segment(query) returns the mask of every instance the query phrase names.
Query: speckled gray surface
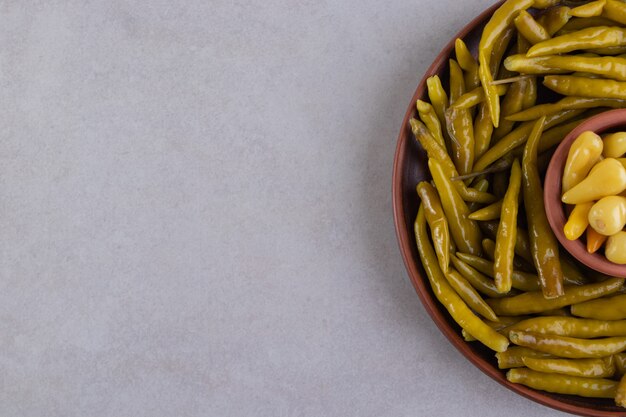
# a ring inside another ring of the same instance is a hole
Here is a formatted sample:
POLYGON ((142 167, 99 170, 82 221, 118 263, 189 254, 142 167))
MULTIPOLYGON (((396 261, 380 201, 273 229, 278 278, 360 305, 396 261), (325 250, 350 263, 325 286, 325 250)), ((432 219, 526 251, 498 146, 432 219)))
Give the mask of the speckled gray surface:
POLYGON ((0 2, 0 231, 0 416, 48 417, 291 416, 550 416, 563 415, 518 397, 484 376, 451 347, 427 316, 406 277, 393 232, 390 193, 392 157, 400 121, 417 82, 438 51, 460 27, 492 2, 487 0, 457 1, 262 1, 50 1, 8 0, 0 2))

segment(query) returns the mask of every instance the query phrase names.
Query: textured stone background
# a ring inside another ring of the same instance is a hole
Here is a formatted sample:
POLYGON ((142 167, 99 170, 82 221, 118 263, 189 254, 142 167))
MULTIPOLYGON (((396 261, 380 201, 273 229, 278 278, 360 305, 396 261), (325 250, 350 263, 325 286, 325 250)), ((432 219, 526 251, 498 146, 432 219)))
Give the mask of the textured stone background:
POLYGON ((562 415, 514 395, 486 377, 454 350, 428 318, 408 280, 397 247, 392 221, 390 190, 392 159, 400 121, 417 82, 440 48, 467 21, 492 3, 488 0, 454 1, 248 1, 8 0, 0 2, 0 263, 0 415, 33 417, 308 416, 545 416, 562 415))

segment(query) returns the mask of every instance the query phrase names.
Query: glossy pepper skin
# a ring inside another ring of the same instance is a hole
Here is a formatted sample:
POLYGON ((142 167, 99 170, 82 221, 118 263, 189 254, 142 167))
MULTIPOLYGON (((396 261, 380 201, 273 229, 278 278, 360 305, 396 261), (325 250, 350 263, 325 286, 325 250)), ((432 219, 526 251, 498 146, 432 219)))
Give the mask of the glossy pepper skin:
POLYGON ((424 210, 420 206, 414 227, 416 239, 422 265, 430 282, 433 292, 440 303, 444 306, 451 316, 461 327, 488 347, 498 352, 506 351, 509 343, 506 337, 502 336, 478 318, 456 293, 445 278, 439 266, 437 258, 428 238, 424 210))
POLYGON ((601 158, 603 149, 603 141, 598 135, 591 131, 585 131, 575 139, 570 148, 566 161, 562 179, 562 192, 565 193, 585 179, 591 169, 601 158))
POLYGON ((491 54, 498 40, 511 25, 513 21, 520 11, 527 9, 533 5, 533 0, 507 0, 496 10, 483 30, 479 45, 479 74, 482 85, 485 91, 486 100, 489 105, 491 119, 494 127, 498 127, 500 115, 500 103, 494 87, 491 83, 493 80, 493 72, 490 68, 491 54))
POLYGON ((421 100, 417 100, 416 105, 421 121, 425 124, 431 134, 436 140, 443 149, 446 149, 446 144, 444 138, 443 133, 439 119, 436 114, 433 106, 429 103, 425 102, 421 100))
POLYGON ((498 318, 489 306, 467 280, 457 271, 451 268, 450 270, 444 274, 450 285, 466 304, 475 312, 488 320, 497 321, 498 318))
POLYGON ((524 367, 523 358, 554 358, 555 356, 528 348, 520 346, 510 346, 507 350, 503 352, 496 353, 496 357, 499 369, 506 369, 524 367))
POLYGON ((622 108, 626 107, 626 100, 614 99, 591 98, 579 97, 566 97, 555 103, 550 103, 540 104, 521 111, 506 117, 507 120, 517 122, 530 121, 535 120, 544 115, 552 115, 564 110, 579 109, 584 109, 601 107, 622 108))
POLYGON ((547 220, 543 198, 536 198, 543 195, 542 184, 537 167, 537 146, 545 124, 545 117, 541 117, 534 125, 525 146, 522 167, 524 205, 525 207, 533 262, 537 270, 544 298, 555 298, 563 295, 563 275, 560 262, 558 244, 554 235, 551 230, 547 220))
MULTIPOLYGON (((460 174, 468 174, 471 170, 474 158, 473 121, 469 109, 450 106, 444 113, 447 130, 450 140, 450 150, 453 161, 457 169, 460 174)), ((465 92, 465 83, 462 69, 455 60, 449 60, 450 80, 450 103, 452 104, 462 96, 465 92)))
POLYGON ((431 103, 437 115, 441 124, 445 123, 444 113, 447 108, 449 104, 447 93, 445 91, 438 75, 434 75, 427 79, 427 85, 428 95, 431 103))
POLYGON ((566 287, 563 295, 557 298, 549 299, 545 298, 540 291, 530 292, 511 297, 507 297, 496 299, 490 299, 486 300, 497 315, 514 315, 540 313, 546 311, 568 306, 573 304, 580 303, 612 294, 622 289, 624 278, 610 278, 602 282, 570 287, 566 287))
POLYGON ((604 146, 603 151, 603 156, 611 158, 619 158, 623 156, 626 152, 626 132, 618 132, 607 135, 603 139, 604 146))
POLYGON ((431 231, 431 236, 437 257, 441 268, 445 274, 448 270, 450 255, 449 253, 451 244, 448 223, 436 190, 429 182, 424 181, 417 184, 417 193, 421 200, 424 209, 425 215, 431 231))
POLYGON ((461 175, 467 174, 472 172, 472 167, 474 160, 474 138, 473 119, 472 121, 470 110, 452 106, 447 109, 445 113, 446 122, 448 134, 451 140, 453 160, 458 171, 461 175))
POLYGON ((590 378, 605 378, 612 377, 615 373, 615 366, 611 355, 609 357, 594 359, 561 359, 539 358, 524 358, 522 359, 525 366, 534 371, 590 378))
POLYGON ((603 79, 597 79, 585 77, 566 75, 548 75, 544 77, 543 85, 560 94, 570 96, 590 97, 626 99, 626 82, 603 79))
MULTIPOLYGON (((530 242, 528 236, 528 232, 524 229, 518 227, 516 234, 515 253, 522 258, 527 261, 532 263, 532 256, 530 250, 530 242)), ((499 222, 484 222, 479 225, 483 228, 486 234, 495 239, 499 225, 499 222)))
POLYGON ((568 240, 577 240, 586 230, 589 224, 588 215, 593 203, 589 202, 576 205, 570 214, 566 223, 564 226, 564 234, 568 240))
POLYGON ((598 299, 572 305, 571 310, 572 314, 576 316, 600 320, 621 320, 626 319, 626 294, 622 294, 611 297, 598 299))
POLYGON ((626 4, 616 0, 607 0, 605 4, 603 9, 602 16, 622 24, 626 24, 626 4))
POLYGON ((501 200, 496 202, 483 208, 473 212, 469 216, 470 219, 478 221, 485 221, 499 219, 501 213, 503 201, 501 200))
POLYGON ((618 383, 609 379, 577 377, 539 372, 523 368, 514 368, 507 371, 507 378, 510 382, 517 383, 536 389, 554 393, 574 395, 593 398, 614 398, 616 393, 618 383))
POLYGON ((549 35, 551 37, 565 27, 570 20, 569 8, 565 6, 561 6, 559 7, 554 7, 545 12, 542 16, 539 17, 538 22, 545 28, 549 35))
MULTIPOLYGON (((430 159, 435 159, 440 162, 448 178, 453 178, 459 175, 445 148, 440 145, 424 124, 416 119, 410 119, 410 123, 412 131, 416 139, 424 149, 430 159)), ((498 199, 494 196, 485 192, 479 192, 470 188, 466 187, 462 181, 452 181, 459 194, 461 195, 464 201, 468 201, 484 203, 492 203, 498 199)))
POLYGON ((539 57, 528 57, 522 54, 508 56, 503 63, 508 70, 526 74, 534 74, 538 75, 566 73, 569 72, 581 72, 598 75, 603 77, 621 81, 626 81, 626 59, 621 57, 605 56, 557 55, 551 55, 539 57))
POLYGON ((503 200, 500 218, 500 223, 496 238, 494 268, 494 279, 499 292, 506 293, 510 291, 512 286, 513 260, 517 229, 518 201, 520 193, 522 179, 521 168, 517 158, 512 165, 508 188, 503 200))
POLYGON ((626 336, 626 320, 601 320, 562 316, 544 316, 540 317, 534 317, 520 321, 509 326, 505 330, 504 334, 508 336, 508 332, 518 330, 528 332, 572 337, 586 339, 603 337, 622 336, 626 336))
POLYGON ((597 232, 606 236, 611 236, 621 231, 626 225, 626 197, 618 196, 607 196, 594 203, 586 203, 590 206, 587 218, 590 226, 597 232))
POLYGON ((545 28, 532 17, 526 10, 522 10, 514 20, 514 23, 519 33, 523 35, 532 45, 549 39, 550 36, 545 28))
MULTIPOLYGON (((534 126, 534 122, 526 122, 521 124, 487 150, 475 163, 473 169, 476 172, 484 170, 492 164, 526 142, 534 126)), ((546 129, 555 126, 581 114, 585 110, 578 109, 574 110, 566 110, 546 117, 545 125, 546 129)))
POLYGON ((617 387, 615 397, 615 404, 621 407, 626 407, 626 377, 622 377, 617 387))
POLYGON ((607 236, 602 235, 597 232, 592 228, 588 227, 586 231, 586 248, 589 253, 594 253, 598 251, 607 240, 607 236))
POLYGON ((601 15, 606 2, 605 0, 596 0, 571 9, 570 11, 570 15, 576 17, 596 17, 601 15))
MULTIPOLYGON (((452 105, 453 107, 458 108, 469 109, 475 106, 484 102, 484 91, 481 87, 477 87, 465 93, 455 101, 452 105)), ((508 85, 504 84, 500 84, 496 86, 496 91, 499 96, 505 95, 508 90, 508 85)))
POLYGON ((606 244, 605 253, 606 258, 610 261, 614 263, 621 264, 626 264, 626 231, 621 231, 608 237, 606 244))
POLYGON ((487 277, 477 270, 453 255, 451 255, 451 261, 454 267, 476 290, 489 297, 493 298, 502 297, 503 295, 498 292, 493 280, 487 277))
POLYGON ((576 204, 585 203, 598 200, 604 197, 617 195, 626 189, 626 170, 620 162, 613 158, 607 158, 598 162, 584 179, 564 193, 561 200, 567 204, 576 204))
POLYGON ((563 336, 517 331, 509 331, 509 338, 512 343, 548 353, 559 357, 575 359, 586 358, 599 358, 608 356, 626 350, 626 337, 620 336, 597 339, 582 339, 563 336))
POLYGON ((429 159, 428 166, 439 194, 441 202, 449 224, 450 233, 453 238, 456 245, 461 251, 472 254, 480 255, 482 251, 481 244, 481 232, 476 222, 468 218, 470 213, 466 204, 453 186, 452 182, 446 174, 441 164, 434 159, 429 159))
POLYGON ((583 29, 553 38, 536 44, 530 48, 527 54, 530 57, 560 54, 577 50, 585 49, 610 47, 626 45, 626 30, 618 27, 601 26, 583 29))
POLYGON ((505 120, 501 120, 498 128, 493 131, 493 141, 496 142, 509 133, 514 128, 514 123, 510 121, 506 120, 506 116, 519 112, 525 108, 525 102, 530 95, 532 94, 536 84, 527 79, 514 82, 508 90, 501 103, 501 113, 505 120))
MULTIPOLYGON (((513 270, 512 275, 512 287, 522 291, 538 291, 540 288, 538 278, 536 274, 521 271, 517 270, 513 270)), ((481 273, 493 278, 494 274, 494 264, 493 262, 483 258, 458 252, 456 254, 457 258, 481 273)), ((576 279, 571 280, 566 277, 565 282, 569 285, 583 285, 576 279)), ((502 297, 502 294, 498 293, 499 297, 502 297)))
POLYGON ((464 72, 465 83, 466 89, 470 90, 479 87, 480 81, 478 70, 478 64, 470 52, 465 43, 461 38, 457 38, 455 42, 455 54, 458 63, 464 72))

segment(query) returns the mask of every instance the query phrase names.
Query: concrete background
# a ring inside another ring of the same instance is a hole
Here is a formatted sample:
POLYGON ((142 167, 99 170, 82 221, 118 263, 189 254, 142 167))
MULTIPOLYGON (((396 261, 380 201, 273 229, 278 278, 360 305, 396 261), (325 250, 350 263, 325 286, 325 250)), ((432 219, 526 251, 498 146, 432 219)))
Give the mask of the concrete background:
POLYGON ((563 415, 514 395, 482 374, 452 348, 429 319, 407 279, 393 232, 390 192, 393 151, 402 116, 419 79, 442 46, 469 20, 491 4, 490 0, 452 1, 247 1, 7 0, 0 2, 0 272, 0 416, 162 417, 177 416, 550 416, 563 415))

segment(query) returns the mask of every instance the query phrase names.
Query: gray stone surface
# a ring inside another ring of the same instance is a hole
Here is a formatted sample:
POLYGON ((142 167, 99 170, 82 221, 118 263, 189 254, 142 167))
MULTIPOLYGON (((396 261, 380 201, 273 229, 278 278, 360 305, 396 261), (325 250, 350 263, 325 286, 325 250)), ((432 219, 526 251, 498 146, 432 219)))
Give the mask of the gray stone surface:
POLYGON ((392 223, 390 184, 395 140, 404 111, 422 73, 450 36, 492 1, 263 1, 8 0, 0 2, 0 257, 0 416, 56 417, 283 416, 551 416, 562 415, 510 393, 477 370, 448 343, 427 316, 408 281, 398 250, 392 223))

